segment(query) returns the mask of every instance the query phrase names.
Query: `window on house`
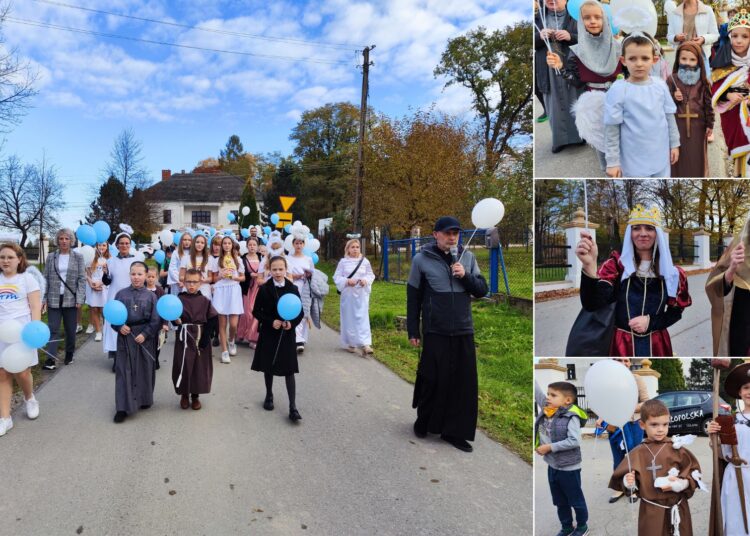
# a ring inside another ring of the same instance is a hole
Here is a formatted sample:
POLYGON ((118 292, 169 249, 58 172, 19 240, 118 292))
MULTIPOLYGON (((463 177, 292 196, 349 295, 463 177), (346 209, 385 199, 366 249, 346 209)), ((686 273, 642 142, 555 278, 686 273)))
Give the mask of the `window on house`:
POLYGON ((171 224, 172 222, 172 211, 170 210, 163 210, 163 223, 166 224, 171 224))
POLYGON ((575 380, 576 378, 576 371, 575 364, 567 364, 567 379, 570 380, 575 380))
POLYGON ((200 210, 196 211, 192 211, 192 223, 196 223, 211 224, 211 211, 205 211, 200 210))

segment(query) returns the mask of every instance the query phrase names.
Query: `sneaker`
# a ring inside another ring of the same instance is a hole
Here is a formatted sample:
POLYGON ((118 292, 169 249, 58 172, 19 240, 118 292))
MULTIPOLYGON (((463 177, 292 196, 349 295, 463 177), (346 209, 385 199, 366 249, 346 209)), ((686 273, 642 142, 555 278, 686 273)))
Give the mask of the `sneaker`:
POLYGON ((32 398, 25 401, 25 408, 28 419, 36 419, 39 415, 39 404, 37 400, 32 396, 32 398))
POLYGON ((91 334, 94 333, 94 326, 91 324, 89 324, 86 329, 85 333, 87 334, 91 334))
POLYGON ((570 536, 586 536, 589 534, 589 530, 586 524, 582 526, 578 526, 571 534, 570 532, 570 536))
POLYGON ((548 116, 546 113, 542 113, 541 115, 537 117, 536 122, 538 123, 542 123, 547 121, 548 120, 548 116))
POLYGON ((4 436, 6 432, 13 428, 13 422, 11 417, 7 417, 9 418, 0 418, 0 436, 4 436))
POLYGON ((51 371, 56 369, 56 364, 54 359, 50 357, 48 357, 45 362, 42 369, 51 371))
POLYGON ((237 353, 237 349, 236 342, 234 341, 229 341, 228 346, 228 351, 230 356, 235 356, 237 353))
POLYGON ((102 334, 101 332, 97 332, 95 335, 95 339, 94 340, 98 342, 101 341, 102 341, 102 334))
POLYGON ((82 325, 78 324, 76 330, 76 334, 82 333, 83 329, 82 325))
POLYGON ((221 353, 221 363, 227 364, 231 363, 231 361, 228 350, 221 353))
POLYGON ((574 530, 571 526, 571 528, 562 528, 560 531, 556 536, 571 536, 574 530))

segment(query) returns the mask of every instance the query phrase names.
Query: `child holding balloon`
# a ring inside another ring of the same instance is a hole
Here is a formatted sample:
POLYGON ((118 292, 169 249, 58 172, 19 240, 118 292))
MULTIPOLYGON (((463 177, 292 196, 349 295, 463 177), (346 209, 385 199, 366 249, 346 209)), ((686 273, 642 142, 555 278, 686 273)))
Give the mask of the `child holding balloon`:
POLYGON ((102 341, 102 308, 107 301, 107 289, 102 280, 107 269, 107 260, 111 257, 108 242, 101 242, 96 245, 93 262, 86 268, 86 278, 87 282, 86 291, 86 303, 89 307, 90 326, 92 326, 95 332, 95 341, 102 341))
POLYGON ((119 304, 113 304, 110 320, 112 329, 117 333, 117 355, 115 361, 116 385, 116 413, 113 422, 120 423, 139 409, 148 409, 153 403, 153 393, 155 378, 155 365, 156 337, 163 322, 157 311, 157 297, 145 287, 147 271, 146 263, 135 261, 130 264, 130 286, 117 292, 115 299, 119 304))
MULTIPOLYGON (((28 264, 24 251, 16 244, 7 243, 0 246, 0 323, 6 324, 12 321, 22 325, 41 319, 41 302, 42 288, 36 278, 27 270, 28 264)), ((24 392, 26 414, 29 419, 36 419, 39 414, 39 405, 34 396, 33 389, 33 380, 30 367, 38 364, 38 356, 36 350, 26 352, 20 345, 20 331, 17 326, 4 325, 2 331, 3 336, 0 345, 0 437, 13 427, 13 423, 10 412, 14 378, 24 392), (20 351, 14 353, 12 349, 20 351)))
POLYGON ((302 419, 296 407, 296 389, 295 374, 299 372, 294 329, 303 319, 303 315, 299 292, 294 284, 286 278, 287 268, 286 257, 278 256, 271 259, 269 263, 272 279, 260 287, 253 310, 253 315, 259 322, 259 336, 251 369, 265 374, 266 395, 263 406, 267 410, 274 410, 272 386, 274 376, 284 376, 289 400, 289 418, 294 422, 302 419))
MULTIPOLYGON (((146 288, 157 296, 157 303, 160 298, 166 294, 163 288, 157 284, 157 282, 159 271, 157 267, 149 266, 146 278, 146 288)), ((156 370, 160 370, 160 362, 159 358, 160 354, 160 350, 166 339, 164 335, 169 329, 168 322, 165 320, 162 324, 162 333, 160 333, 158 338, 155 357, 156 358, 155 365, 156 370)))
POLYGON ((584 536, 588 534, 588 510, 581 486, 581 427, 588 419, 586 413, 575 404, 577 397, 577 389, 573 384, 566 382, 555 382, 548 385, 546 396, 535 382, 535 396, 537 404, 543 409, 536 420, 534 429, 536 453, 542 456, 548 465, 548 480, 552 497, 562 528, 557 536, 584 536), (573 526, 573 511, 576 518, 576 527, 573 526))

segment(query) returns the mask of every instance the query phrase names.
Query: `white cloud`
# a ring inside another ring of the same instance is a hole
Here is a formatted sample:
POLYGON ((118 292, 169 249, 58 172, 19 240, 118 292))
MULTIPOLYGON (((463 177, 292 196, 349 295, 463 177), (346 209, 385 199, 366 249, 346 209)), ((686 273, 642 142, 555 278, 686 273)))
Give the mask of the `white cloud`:
POLYGON ((51 91, 44 94, 45 101, 55 106, 66 108, 79 108, 84 107, 84 102, 81 97, 73 93, 66 91, 57 92, 51 91))

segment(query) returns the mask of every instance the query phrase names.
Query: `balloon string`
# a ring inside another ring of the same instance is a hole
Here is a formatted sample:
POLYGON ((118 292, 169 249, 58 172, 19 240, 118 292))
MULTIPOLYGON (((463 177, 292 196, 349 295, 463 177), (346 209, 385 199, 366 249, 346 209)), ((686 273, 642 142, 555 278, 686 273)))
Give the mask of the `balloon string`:
POLYGON ((457 262, 460 263, 464 253, 465 253, 471 241, 476 233, 478 229, 475 229, 472 234, 469 240, 464 247, 460 256, 457 262))

